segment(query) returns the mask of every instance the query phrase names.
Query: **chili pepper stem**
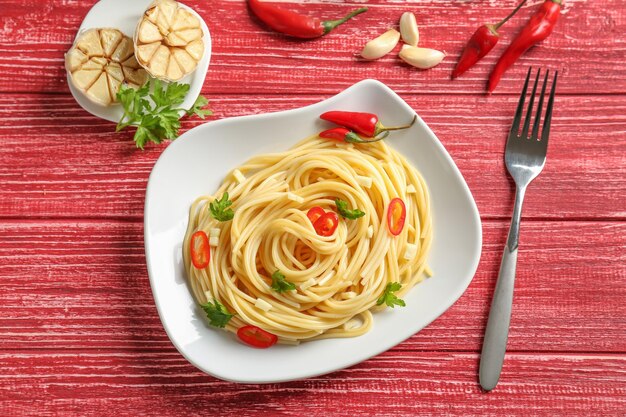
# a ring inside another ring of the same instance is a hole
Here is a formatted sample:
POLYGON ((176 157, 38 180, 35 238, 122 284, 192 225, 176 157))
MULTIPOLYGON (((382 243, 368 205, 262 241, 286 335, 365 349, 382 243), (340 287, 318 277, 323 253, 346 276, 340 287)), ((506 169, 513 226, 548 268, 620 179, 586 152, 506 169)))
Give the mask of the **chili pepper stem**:
POLYGON ((416 121, 417 117, 415 114, 410 124, 400 126, 386 127, 381 126, 383 125, 378 125, 376 128, 375 136, 383 132, 387 132, 391 131, 400 130, 406 129, 412 127, 416 121))
POLYGON ((350 19, 354 17, 359 14, 366 12, 368 9, 367 7, 363 7, 355 10, 349 13, 344 17, 340 19, 321 22, 324 28, 324 34, 327 34, 338 26, 346 22, 350 19))
POLYGON ((383 140, 388 137, 390 133, 388 131, 384 131, 382 135, 380 136, 378 136, 371 140, 363 140, 362 143, 368 143, 375 142, 383 140))
POLYGON ((518 5, 510 14, 501 21, 495 25, 492 26, 493 30, 493 32, 495 32, 504 24, 517 13, 521 7, 525 4, 527 0, 522 0, 518 5))

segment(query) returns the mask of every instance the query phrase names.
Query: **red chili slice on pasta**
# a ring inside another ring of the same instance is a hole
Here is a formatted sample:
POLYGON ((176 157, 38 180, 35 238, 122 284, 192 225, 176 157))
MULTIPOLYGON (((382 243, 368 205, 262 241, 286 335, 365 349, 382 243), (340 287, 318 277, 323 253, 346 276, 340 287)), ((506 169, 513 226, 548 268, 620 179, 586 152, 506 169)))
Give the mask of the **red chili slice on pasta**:
POLYGON ((307 212, 307 216, 313 225, 319 218, 325 214, 325 212, 323 208, 318 206, 314 206, 307 212))
POLYGON ((247 325, 238 329, 237 334, 238 338, 243 342, 248 345, 257 348, 268 348, 276 344, 278 340, 277 336, 262 329, 256 326, 251 325, 247 325))
POLYGON ((393 198, 389 204, 388 209, 387 217, 388 227, 391 234, 395 236, 399 235, 402 231, 405 223, 406 215, 406 208, 405 204, 402 199, 398 198, 393 198))
POLYGON ((336 213, 328 211, 313 224, 315 230, 318 235, 326 237, 330 236, 334 233, 338 226, 338 217, 336 213))
POLYGON ((201 269, 205 268, 208 266, 210 259, 210 249, 208 237, 204 231, 197 231, 192 235, 190 244, 191 258, 193 264, 196 268, 201 269))

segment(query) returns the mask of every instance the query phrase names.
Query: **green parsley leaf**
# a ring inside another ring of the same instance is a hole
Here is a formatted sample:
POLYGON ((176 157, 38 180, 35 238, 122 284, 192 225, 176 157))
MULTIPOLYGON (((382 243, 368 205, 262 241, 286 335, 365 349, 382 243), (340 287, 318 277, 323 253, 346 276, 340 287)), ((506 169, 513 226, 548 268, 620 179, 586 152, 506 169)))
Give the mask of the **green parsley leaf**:
POLYGON ((186 111, 186 115, 189 116, 196 115, 202 119, 209 115, 213 114, 211 110, 207 109, 203 109, 208 103, 208 99, 200 94, 194 103, 191 108, 186 111))
POLYGON ((213 113, 209 109, 201 109, 208 104, 208 100, 200 95, 190 109, 184 109, 179 107, 183 102, 190 88, 188 84, 170 83, 165 87, 160 80, 156 79, 148 82, 136 90, 125 85, 121 86, 117 94, 118 101, 122 104, 124 113, 116 128, 118 132, 129 126, 137 127, 134 138, 137 147, 143 149, 148 142, 159 143, 166 139, 172 140, 178 137, 178 133, 181 126, 180 120, 183 115, 196 115, 202 118, 213 113))
POLYGON ((348 203, 345 201, 339 199, 335 199, 335 203, 337 207, 339 213, 342 217, 353 220, 357 219, 365 215, 365 212, 358 209, 348 209, 348 203))
POLYGON ((229 200, 229 195, 225 191, 221 199, 216 199, 210 203, 209 207, 211 216, 215 219, 219 221, 228 221, 233 219, 234 215, 233 209, 228 208, 232 205, 232 201, 229 200))
POLYGON ((392 293, 399 291, 402 287, 401 283, 395 282, 391 282, 393 283, 388 283, 385 289, 383 294, 377 301, 376 305, 380 305, 385 304, 391 308, 395 308, 395 304, 403 307, 406 306, 405 302, 392 293))
POLYGON ((188 84, 171 83, 164 88, 161 82, 157 78, 153 82, 153 91, 150 96, 157 107, 173 107, 182 104, 188 92, 190 87, 188 84))
POLYGON ((234 315, 229 313, 227 309, 218 301, 214 299, 212 304, 209 300, 206 304, 200 305, 207 315, 209 319, 209 324, 216 327, 224 328, 226 325, 234 315))
POLYGON ((280 270, 276 270, 272 275, 272 283, 271 288, 276 291, 280 293, 296 289, 295 284, 290 282, 285 279, 285 275, 280 272, 280 270))

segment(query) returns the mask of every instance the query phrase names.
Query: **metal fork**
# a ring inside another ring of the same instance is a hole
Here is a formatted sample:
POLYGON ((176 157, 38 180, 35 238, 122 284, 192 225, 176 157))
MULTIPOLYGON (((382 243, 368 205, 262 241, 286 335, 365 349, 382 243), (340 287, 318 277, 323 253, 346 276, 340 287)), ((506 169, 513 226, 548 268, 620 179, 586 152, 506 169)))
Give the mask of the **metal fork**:
POLYGON ((545 162, 558 73, 556 72, 553 80, 540 138, 538 137, 544 98, 548 81, 549 71, 546 71, 530 138, 528 134, 533 111, 534 100, 541 70, 537 72, 521 134, 519 132, 526 94, 532 70, 530 67, 524 84, 506 146, 505 159, 507 170, 516 183, 516 194, 511 224, 501 263, 499 274, 493 297, 484 338, 480 362, 479 378, 482 388, 488 391, 495 387, 499 379, 503 364, 508 336, 511 314, 518 248, 518 243, 522 204, 527 185, 543 170, 545 162))

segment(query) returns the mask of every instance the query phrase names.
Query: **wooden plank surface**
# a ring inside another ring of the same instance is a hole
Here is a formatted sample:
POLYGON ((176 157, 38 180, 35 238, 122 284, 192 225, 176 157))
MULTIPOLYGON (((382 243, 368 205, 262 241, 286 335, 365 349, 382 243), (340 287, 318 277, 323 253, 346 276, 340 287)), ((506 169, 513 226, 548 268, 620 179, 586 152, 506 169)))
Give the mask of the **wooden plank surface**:
POLYGON ((514 353, 507 355, 507 364, 498 390, 485 395, 480 392, 476 379, 478 360, 477 353, 401 351, 394 349, 360 365, 330 375, 289 383, 265 385, 240 385, 219 381, 196 370, 175 351, 134 353, 100 351, 85 353, 68 351, 51 352, 36 350, 0 353, 0 393, 6 404, 4 411, 10 415, 21 415, 32 412, 34 406, 49 411, 94 416, 109 415, 120 412, 124 415, 149 415, 170 416, 183 415, 346 416, 451 415, 456 414, 467 416, 538 415, 614 416, 626 407, 626 358, 622 355, 534 354, 514 353))
MULTIPOLYGON (((621 0, 568 0, 553 35, 529 52, 505 76, 494 96, 484 96, 486 78, 501 52, 542 0, 531 0, 501 32, 504 37, 494 51, 465 76, 453 82, 448 77, 466 39, 480 24, 497 22, 511 10, 518 0, 435 1, 279 0, 292 9, 331 19, 366 4, 371 10, 322 39, 299 42, 268 31, 248 13, 244 0, 185 0, 207 20, 213 40, 212 60, 203 90, 216 114, 209 120, 291 109, 318 102, 365 78, 378 78, 400 94, 436 133, 462 171, 476 199, 483 223, 483 255, 475 278, 459 301, 428 327, 390 351, 348 369, 324 376, 290 383, 245 386, 217 380, 195 369, 173 348, 160 323, 149 286, 143 248, 143 200, 149 171, 166 145, 136 151, 129 132, 114 134, 112 125, 81 110, 68 92, 62 60, 83 18, 95 0, 0 0, 0 317, 0 416, 106 415, 347 416, 485 415, 620 416, 626 414, 626 49, 626 4, 621 0), (547 165, 528 191, 524 212, 514 308, 506 362, 498 389, 488 394, 481 391, 477 379, 479 352, 513 202, 513 185, 503 166, 504 143, 523 77, 529 65, 561 70, 547 165), (366 41, 387 29, 408 9, 416 13, 423 45, 445 51, 449 55, 439 67, 421 72, 398 62, 397 51, 376 62, 362 62, 355 56, 366 41)), ((183 131, 200 124, 199 119, 184 122, 183 131)))
MULTIPOLYGON (((0 225, 0 275, 13 278, 0 286, 0 349, 45 348, 84 348, 163 349, 171 346, 159 322, 146 274, 141 223, 110 221, 34 221, 8 221, 0 225)), ((626 222, 555 222, 531 221, 523 224, 515 298, 515 314, 512 318, 509 351, 626 352, 626 222), (602 245, 602 252, 593 250, 602 245)), ((508 225, 507 221, 485 221, 483 253, 478 271, 466 294, 447 312, 427 328, 400 346, 400 350, 479 351, 492 292, 508 225)))
MULTIPOLYGON (((94 118, 81 110, 71 97, 51 95, 10 95, 0 97, 0 130, 5 146, 0 147, 0 215, 6 217, 142 217, 146 182, 155 160, 165 146, 149 146, 145 152, 135 149, 130 132, 114 133, 114 124, 94 118)), ((626 131, 626 95, 606 96, 562 96, 557 99, 547 164, 543 172, 530 187, 523 214, 527 217, 552 219, 569 218, 626 218, 626 165, 623 160, 626 131)), ((464 95, 402 95, 439 137, 465 176, 482 216, 490 218, 508 218, 512 210, 514 186, 505 171, 503 154, 506 137, 517 101, 516 97, 502 97, 497 100, 464 95)), ((211 106, 219 118, 291 109, 321 101, 329 96, 284 96, 219 95, 211 97, 211 106)), ((185 129, 201 124, 201 119, 185 122, 185 129)))
MULTIPOLYGON (((495 23, 508 14, 518 0, 445 2, 421 0, 408 3, 374 0, 365 3, 370 9, 350 24, 346 24, 330 36, 308 42, 292 41, 270 32, 251 18, 243 0, 212 1, 192 0, 187 2, 207 20, 213 38, 213 54, 206 85, 211 94, 238 93, 290 94, 319 93, 333 94, 360 79, 376 77, 398 92, 429 93, 465 93, 478 94, 483 93, 487 75, 506 46, 535 9, 539 1, 530 1, 502 32, 505 38, 472 72, 454 82, 450 81, 450 73, 464 44, 474 29, 484 23, 495 23), (366 42, 397 23, 403 11, 414 11, 420 26, 422 45, 445 51, 450 55, 439 67, 429 71, 419 71, 400 63, 394 53, 374 63, 361 62, 355 56, 366 42)), ((626 89, 626 67, 618 64, 626 54, 626 15, 622 0, 597 1, 566 0, 566 13, 562 15, 553 34, 541 46, 530 51, 515 68, 506 74, 497 92, 518 94, 519 88, 515 80, 522 79, 529 64, 561 69, 563 75, 559 88, 560 93, 624 93, 626 89)), ((32 91, 67 92, 63 55, 70 47, 80 23, 94 1, 60 1, 42 3, 38 0, 3 0, 3 28, 0 32, 0 92, 28 92, 32 91)), ((290 3, 290 8, 326 18, 335 18, 365 4, 357 1, 309 1, 301 5, 290 3)))

